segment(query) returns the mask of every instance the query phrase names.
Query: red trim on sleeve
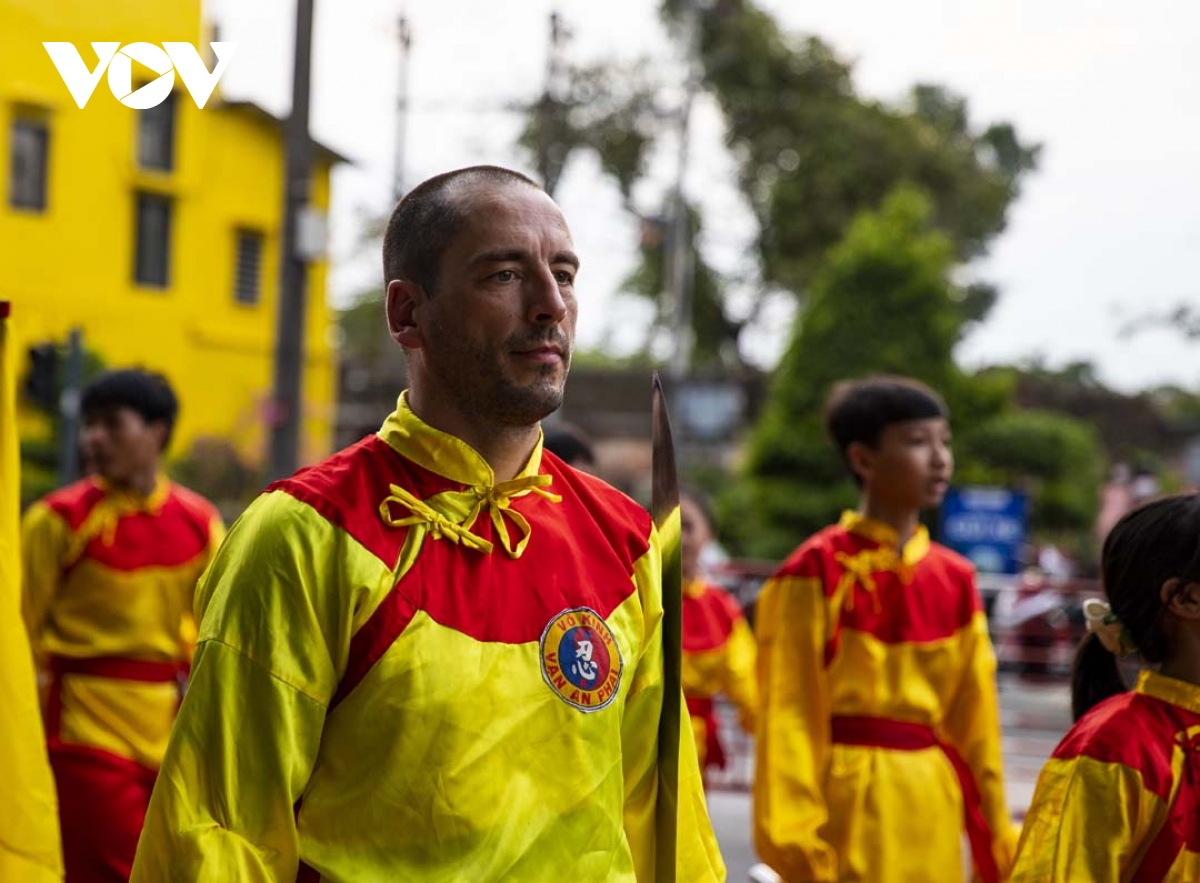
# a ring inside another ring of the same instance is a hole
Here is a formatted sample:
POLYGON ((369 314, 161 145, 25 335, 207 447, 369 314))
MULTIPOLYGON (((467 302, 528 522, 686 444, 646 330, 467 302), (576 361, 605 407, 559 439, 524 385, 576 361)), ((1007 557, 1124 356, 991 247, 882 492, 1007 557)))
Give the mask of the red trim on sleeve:
POLYGON ((330 712, 357 686, 374 665, 401 635, 418 609, 397 589, 393 589, 351 639, 347 668, 329 705, 330 712))

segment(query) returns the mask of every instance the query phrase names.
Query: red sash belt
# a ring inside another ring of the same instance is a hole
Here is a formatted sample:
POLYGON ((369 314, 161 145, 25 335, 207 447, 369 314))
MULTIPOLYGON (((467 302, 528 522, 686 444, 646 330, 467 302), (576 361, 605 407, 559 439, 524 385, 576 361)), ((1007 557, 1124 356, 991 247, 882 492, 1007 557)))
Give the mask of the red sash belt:
POLYGON ((188 672, 187 663, 145 660, 119 657, 70 657, 55 655, 48 659, 50 680, 47 698, 46 731, 50 741, 58 741, 61 721, 61 676, 65 674, 78 674, 112 679, 150 683, 179 683, 180 676, 188 672))
POLYGON ((718 722, 715 712, 715 705, 712 697, 701 697, 685 696, 686 705, 690 716, 701 719, 705 726, 705 767, 714 766, 723 770, 726 766, 726 757, 720 737, 718 722))
POLYGON ((49 663, 50 670, 55 677, 64 674, 81 674, 114 679, 147 682, 173 682, 185 668, 181 663, 114 657, 79 657, 51 656, 49 663))
POLYGON ((982 798, 970 768, 959 752, 951 745, 939 738, 933 728, 924 724, 868 716, 834 716, 832 720, 832 741, 837 744, 875 747, 901 751, 913 751, 936 747, 942 751, 952 766, 958 778, 963 798, 965 830, 970 844, 975 865, 984 883, 997 883, 999 876, 992 845, 992 833, 982 810, 982 798))

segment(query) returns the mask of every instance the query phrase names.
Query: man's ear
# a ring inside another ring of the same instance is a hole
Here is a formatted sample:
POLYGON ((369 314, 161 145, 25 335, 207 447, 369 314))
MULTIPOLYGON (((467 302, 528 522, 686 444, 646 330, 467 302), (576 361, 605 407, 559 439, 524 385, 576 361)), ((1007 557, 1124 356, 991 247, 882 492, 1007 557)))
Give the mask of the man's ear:
POLYGON ((849 444, 846 450, 846 459, 852 471, 862 480, 868 480, 873 472, 875 453, 868 445, 856 441, 849 444))
POLYGON ((157 443, 157 447, 160 454, 165 452, 169 431, 167 423, 162 421, 156 421, 146 424, 154 436, 157 443))
POLYGON ((390 336, 403 347, 410 349, 417 349, 423 347, 423 337, 417 324, 416 309, 427 300, 428 296, 419 284, 403 280, 394 280, 388 283, 385 306, 390 336))
POLYGON ((1160 590, 1160 596, 1168 612, 1180 619, 1195 621, 1200 621, 1200 583, 1192 582, 1185 583, 1178 576, 1165 581, 1160 590))

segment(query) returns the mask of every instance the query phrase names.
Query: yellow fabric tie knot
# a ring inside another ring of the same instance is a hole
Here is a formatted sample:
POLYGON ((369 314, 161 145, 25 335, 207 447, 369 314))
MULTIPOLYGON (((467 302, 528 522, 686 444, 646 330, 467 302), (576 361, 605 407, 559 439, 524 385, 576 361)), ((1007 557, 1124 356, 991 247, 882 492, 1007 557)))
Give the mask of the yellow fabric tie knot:
POLYGON ((421 526, 436 539, 445 538, 456 544, 460 544, 489 555, 494 545, 472 533, 468 526, 454 522, 405 489, 390 483, 389 488, 391 493, 380 505, 380 513, 384 522, 392 527, 421 526), (394 502, 408 509, 410 516, 399 518, 394 515, 391 506, 394 502))
POLYGON ((528 521, 518 512, 511 509, 511 500, 534 493, 553 503, 561 502, 561 496, 544 489, 554 480, 550 475, 540 474, 515 479, 492 486, 480 485, 472 489, 478 500, 465 524, 469 527, 473 525, 484 507, 488 508, 493 525, 502 546, 513 559, 520 558, 528 542, 531 531, 528 521), (511 520, 516 527, 521 537, 514 548, 504 518, 511 520))
MULTIPOLYGON (((528 520, 511 508, 511 500, 533 492, 553 503, 561 502, 561 497, 544 489, 553 481, 552 476, 542 474, 523 477, 493 485, 479 485, 464 491, 446 491, 423 501, 403 488, 393 484, 389 485, 390 494, 380 505, 380 514, 385 523, 392 527, 418 527, 435 539, 443 538, 488 555, 495 549, 493 543, 480 537, 471 530, 484 508, 488 510, 499 541, 511 558, 520 558, 527 545, 531 531, 528 520), (516 527, 520 537, 514 546, 505 519, 516 527), (408 509, 409 516, 401 517, 393 512, 393 503, 408 509)), ((396 570, 401 568, 405 553, 403 549, 396 570)))
POLYGON ((867 549, 853 555, 842 552, 836 553, 835 559, 845 569, 836 589, 836 594, 841 608, 843 601, 845 609, 854 610, 854 587, 856 583, 862 586, 871 597, 874 611, 878 613, 881 608, 878 597, 875 593, 877 587, 874 574, 882 572, 891 572, 896 574, 903 583, 911 582, 913 570, 911 566, 902 560, 895 550, 888 546, 881 546, 875 549, 867 549))

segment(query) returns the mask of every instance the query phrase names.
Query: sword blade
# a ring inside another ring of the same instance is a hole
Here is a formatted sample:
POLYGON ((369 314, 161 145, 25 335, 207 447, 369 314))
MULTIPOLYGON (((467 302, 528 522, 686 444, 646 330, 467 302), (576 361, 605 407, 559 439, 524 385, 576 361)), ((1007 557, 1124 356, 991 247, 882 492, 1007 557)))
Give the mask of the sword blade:
POLYGON ((662 571, 664 690, 658 737, 658 796, 656 808, 656 883, 672 883, 676 878, 679 743, 682 710, 681 700, 682 574, 681 566, 679 488, 669 415, 660 378, 655 372, 652 382, 652 490, 651 513, 659 534, 662 552, 662 571))

